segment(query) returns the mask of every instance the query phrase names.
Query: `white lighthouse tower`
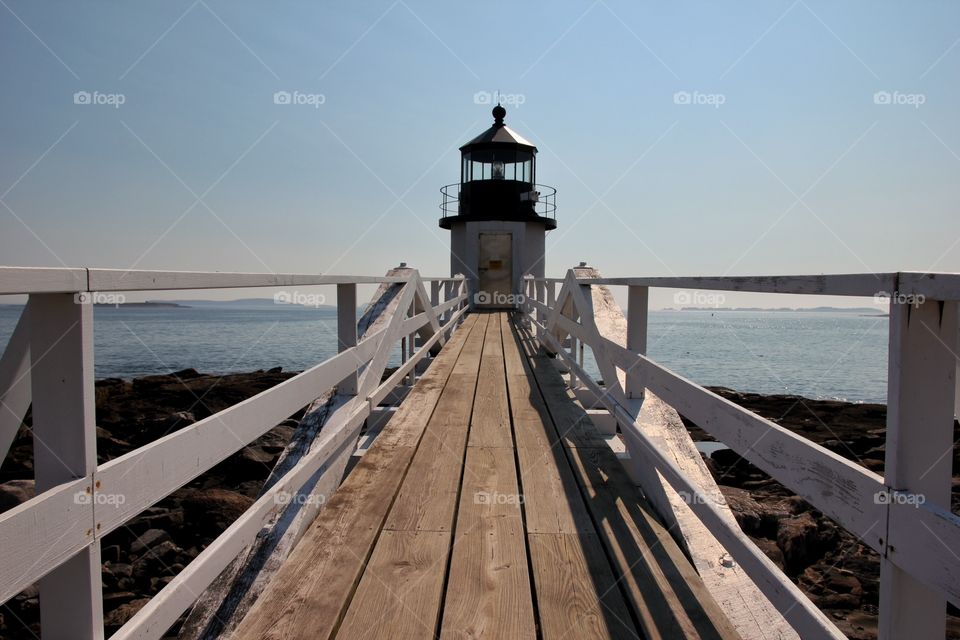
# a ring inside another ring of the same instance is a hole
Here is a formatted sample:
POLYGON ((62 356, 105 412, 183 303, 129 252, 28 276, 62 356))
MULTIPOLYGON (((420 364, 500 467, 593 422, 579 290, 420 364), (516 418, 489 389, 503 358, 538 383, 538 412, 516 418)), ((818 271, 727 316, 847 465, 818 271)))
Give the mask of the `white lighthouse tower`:
POLYGON ((544 277, 545 232, 556 228, 554 187, 536 184, 536 147, 504 124, 506 110, 498 104, 493 110, 494 125, 460 148, 462 155, 460 182, 443 187, 442 217, 439 226, 451 231, 451 275, 463 273, 470 283, 471 303, 475 308, 509 308, 515 306, 523 289, 521 280, 524 273, 544 277))

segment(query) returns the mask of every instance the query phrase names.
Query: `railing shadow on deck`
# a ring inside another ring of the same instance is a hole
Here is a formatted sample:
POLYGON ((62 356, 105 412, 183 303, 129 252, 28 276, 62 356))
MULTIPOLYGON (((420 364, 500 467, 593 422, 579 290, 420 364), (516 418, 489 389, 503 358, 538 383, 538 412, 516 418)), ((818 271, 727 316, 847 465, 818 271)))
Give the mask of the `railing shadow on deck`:
MULTIPOLYGON (((593 450, 599 454, 596 458, 585 453, 580 459, 592 488, 602 487, 594 495, 576 479, 577 465, 564 443, 575 427, 594 429, 590 416, 571 398, 563 398, 577 414, 576 421, 563 431, 550 408, 550 401, 541 388, 544 376, 564 384, 555 366, 543 357, 543 352, 534 336, 512 316, 511 332, 529 367, 526 371, 531 388, 531 399, 548 431, 551 445, 543 455, 551 455, 557 466, 569 472, 560 474, 572 511, 577 512, 583 504, 590 515, 608 567, 591 567, 591 576, 609 629, 622 629, 635 637, 688 637, 691 626, 699 638, 731 638, 729 626, 717 624, 716 617, 724 615, 716 607, 710 612, 704 606, 704 600, 713 601, 709 594, 691 587, 692 565, 687 564, 685 572, 677 561, 686 562, 686 557, 667 553, 662 535, 658 535, 643 497, 626 477, 618 461, 605 443, 593 450), (622 620, 605 601, 612 593, 622 600, 629 612, 630 620, 622 620), (603 498, 609 483, 618 491, 623 510, 603 498), (606 568, 612 573, 613 584, 599 582, 595 579, 606 568), (627 586, 632 580, 639 587, 633 591, 627 586), (614 556, 615 552, 623 557, 619 562, 614 556)), ((583 548, 585 558, 595 556, 595 550, 583 548)), ((589 539, 578 535, 581 546, 589 539)))
POLYGON ((892 273, 811 276, 602 278, 593 268, 580 265, 562 279, 525 276, 527 294, 522 309, 537 343, 558 357, 571 373, 570 380, 586 387, 614 417, 632 458, 648 462, 664 478, 666 490, 691 496, 688 506, 801 637, 842 638, 843 634, 721 511, 646 434, 638 421, 640 404, 646 389, 849 531, 881 555, 880 637, 943 638, 947 602, 960 606, 960 559, 952 549, 960 548, 960 517, 950 512, 953 418, 960 413, 958 382, 960 274, 900 272, 892 273), (885 478, 716 395, 653 361, 646 354, 649 288, 691 289, 888 298, 889 306, 888 410, 885 478), (607 286, 625 286, 629 291, 626 321, 618 307, 616 313, 625 326, 606 322, 618 335, 606 335, 593 308, 597 295, 614 305, 607 286), (605 384, 600 387, 583 368, 578 343, 592 349, 605 384))

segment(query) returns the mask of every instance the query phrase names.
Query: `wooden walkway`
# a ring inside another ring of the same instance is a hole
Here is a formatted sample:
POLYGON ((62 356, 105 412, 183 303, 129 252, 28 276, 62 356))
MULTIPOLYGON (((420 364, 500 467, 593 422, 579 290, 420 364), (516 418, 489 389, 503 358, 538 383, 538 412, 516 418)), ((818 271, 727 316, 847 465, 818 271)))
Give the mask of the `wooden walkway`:
POLYGON ((581 407, 573 401, 551 360, 536 354, 507 313, 470 314, 324 509, 242 623, 234 637, 287 639, 424 638, 584 639, 589 638, 736 638, 736 633, 676 544, 655 517, 581 407))

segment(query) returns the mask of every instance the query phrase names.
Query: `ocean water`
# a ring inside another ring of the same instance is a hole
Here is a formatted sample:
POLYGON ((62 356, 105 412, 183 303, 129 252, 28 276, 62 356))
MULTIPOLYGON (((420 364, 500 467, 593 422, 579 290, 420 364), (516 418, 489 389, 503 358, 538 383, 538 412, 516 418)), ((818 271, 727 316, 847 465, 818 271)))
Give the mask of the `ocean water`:
MULTIPOLYGON (((885 402, 886 385, 887 318, 847 312, 652 311, 648 332, 648 352, 655 361, 700 384, 761 393, 790 393, 818 399, 829 398, 866 402, 885 402)), ((94 312, 95 368, 96 378, 115 377, 129 378, 190 368, 216 374, 282 366, 285 370, 303 370, 336 354, 336 312, 329 309, 264 305, 245 307, 224 305, 171 308, 97 307, 94 312)), ((6 346, 22 307, 0 304, 0 345, 6 346)), ((595 376, 600 376, 589 352, 585 357, 585 367, 595 376)), ((399 363, 399 350, 394 351, 392 365, 399 363)))

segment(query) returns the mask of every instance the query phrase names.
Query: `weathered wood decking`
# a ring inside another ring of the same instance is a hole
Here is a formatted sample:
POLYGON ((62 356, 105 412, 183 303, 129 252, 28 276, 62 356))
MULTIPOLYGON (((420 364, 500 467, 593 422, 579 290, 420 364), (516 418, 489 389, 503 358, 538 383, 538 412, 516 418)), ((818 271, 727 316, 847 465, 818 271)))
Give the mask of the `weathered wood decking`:
POLYGON ((470 314, 411 392, 381 435, 339 488, 238 629, 237 638, 568 638, 729 638, 737 635, 689 563, 651 511, 581 407, 573 401, 551 360, 537 354, 506 313, 470 314))

